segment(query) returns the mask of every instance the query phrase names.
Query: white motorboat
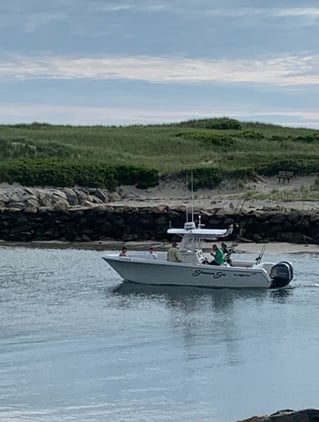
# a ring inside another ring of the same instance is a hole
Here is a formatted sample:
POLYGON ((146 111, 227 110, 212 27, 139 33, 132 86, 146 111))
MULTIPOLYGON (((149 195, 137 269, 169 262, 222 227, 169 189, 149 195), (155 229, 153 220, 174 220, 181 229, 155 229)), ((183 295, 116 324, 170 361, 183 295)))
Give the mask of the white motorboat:
POLYGON ((293 267, 288 261, 282 261, 275 263, 261 262, 263 253, 254 261, 241 261, 233 259, 218 266, 206 264, 208 256, 202 250, 202 241, 216 241, 226 239, 233 229, 205 229, 200 223, 197 227, 193 221, 185 223, 184 228, 169 228, 167 233, 181 237, 179 249, 180 262, 172 262, 167 260, 165 255, 156 259, 151 259, 140 253, 134 253, 124 256, 109 254, 102 258, 122 277, 123 281, 151 285, 163 285, 186 286, 213 288, 280 288, 288 285, 293 277, 293 267))

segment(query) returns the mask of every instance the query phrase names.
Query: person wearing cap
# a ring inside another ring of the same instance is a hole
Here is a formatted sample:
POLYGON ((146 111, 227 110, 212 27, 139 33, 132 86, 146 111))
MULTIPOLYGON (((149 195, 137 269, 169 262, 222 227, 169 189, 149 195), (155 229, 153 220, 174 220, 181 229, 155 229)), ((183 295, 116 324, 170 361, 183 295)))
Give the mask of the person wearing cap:
POLYGON ((232 251, 232 250, 228 248, 225 242, 222 242, 221 244, 221 248, 223 252, 223 255, 224 261, 230 265, 232 265, 231 255, 232 251))
POLYGON ((181 260, 177 247, 177 243, 175 242, 173 242, 171 247, 168 249, 167 254, 167 260, 173 262, 181 262, 181 260))

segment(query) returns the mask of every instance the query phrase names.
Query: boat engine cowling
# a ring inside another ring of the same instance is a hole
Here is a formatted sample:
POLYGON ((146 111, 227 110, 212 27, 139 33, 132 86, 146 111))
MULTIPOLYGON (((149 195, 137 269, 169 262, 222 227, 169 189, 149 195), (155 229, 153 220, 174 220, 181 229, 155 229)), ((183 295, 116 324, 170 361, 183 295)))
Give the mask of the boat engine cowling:
POLYGON ((276 288, 283 287, 289 284, 293 277, 293 269, 292 264, 286 261, 281 261, 272 266, 272 267, 270 271, 270 277, 272 280, 271 288, 276 288))

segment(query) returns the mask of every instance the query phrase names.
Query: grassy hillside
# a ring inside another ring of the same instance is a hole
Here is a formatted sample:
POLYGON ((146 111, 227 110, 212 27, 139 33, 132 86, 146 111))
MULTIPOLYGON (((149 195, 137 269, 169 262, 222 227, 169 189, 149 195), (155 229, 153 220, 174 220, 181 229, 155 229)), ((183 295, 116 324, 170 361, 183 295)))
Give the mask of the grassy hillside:
POLYGON ((43 169, 47 169, 46 176, 42 184, 82 184, 107 185, 108 177, 112 172, 112 184, 121 183, 121 173, 125 170, 126 176, 134 172, 133 183, 143 182, 144 185, 153 185, 157 175, 186 173, 193 169, 197 186, 215 186, 222 178, 231 176, 238 177, 255 174, 275 175, 279 170, 290 170, 300 174, 319 173, 319 131, 307 129, 296 129, 258 123, 243 123, 232 119, 216 118, 162 125, 134 126, 93 126, 87 127, 59 126, 38 123, 0 126, 0 181, 17 181, 21 183, 28 172, 38 173, 33 182, 40 185, 43 169), (78 172, 89 174, 77 178, 72 176, 78 172), (61 178, 61 173, 70 172, 69 177, 61 178), (119 165, 121 170, 113 173, 119 165), (94 176, 95 171, 99 172, 99 177, 94 176), (59 174, 60 178, 56 179, 54 174, 59 174))

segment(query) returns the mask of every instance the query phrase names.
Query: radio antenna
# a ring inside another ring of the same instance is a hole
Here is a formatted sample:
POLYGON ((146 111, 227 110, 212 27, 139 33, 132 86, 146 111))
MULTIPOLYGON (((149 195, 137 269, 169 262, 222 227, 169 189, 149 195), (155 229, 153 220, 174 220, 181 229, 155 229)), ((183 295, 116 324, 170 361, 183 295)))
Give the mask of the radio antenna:
POLYGON ((191 171, 191 208, 192 222, 194 222, 194 193, 193 176, 193 171, 191 171))
MULTIPOLYGON (((188 199, 188 174, 186 173, 185 187, 186 191, 186 196, 188 199)), ((189 215, 188 204, 188 200, 186 200, 186 222, 190 221, 189 220, 189 215)))

